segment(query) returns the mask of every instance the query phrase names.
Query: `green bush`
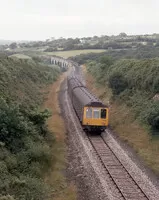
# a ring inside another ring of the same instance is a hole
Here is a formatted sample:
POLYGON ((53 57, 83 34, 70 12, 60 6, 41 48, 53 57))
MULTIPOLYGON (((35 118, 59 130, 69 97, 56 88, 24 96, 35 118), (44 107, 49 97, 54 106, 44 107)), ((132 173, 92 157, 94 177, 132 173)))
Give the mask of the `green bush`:
POLYGON ((157 130, 159 130, 159 102, 155 102, 151 104, 147 110, 146 115, 147 116, 145 116, 148 122, 152 128, 152 129, 157 130))
POLYGON ((24 143, 22 139, 24 136, 28 135, 31 130, 30 123, 26 121, 22 115, 19 111, 18 107, 12 104, 10 107, 8 104, 3 100, 5 99, 0 98, 0 141, 4 143, 7 148, 12 151, 15 152, 19 151, 24 145, 24 143))
POLYGON ((14 180, 11 185, 12 191, 12 195, 16 197, 18 197, 19 200, 28 200, 32 199, 39 200, 45 200, 49 193, 49 191, 42 179, 33 178, 28 176, 20 176, 20 177, 14 180))
MULTIPOLYGON (((27 111, 25 114, 20 112, 19 106, 12 104, 8 104, 4 99, 0 98, 0 157, 0 191, 5 195, 9 194, 17 199, 44 199, 46 192, 45 188, 46 186, 43 182, 41 178, 44 173, 52 163, 52 153, 51 146, 47 140, 47 137, 51 137, 50 133, 45 125, 46 117, 47 119, 50 115, 48 110, 43 111, 38 113, 38 111, 34 112, 32 111, 30 117, 27 111), (45 132, 45 134, 42 134, 41 129, 42 125, 45 132)), ((5 196, 2 198, 10 198, 5 196)))
POLYGON ((127 80, 121 75, 123 74, 115 73, 113 74, 109 77, 109 85, 111 88, 114 95, 118 95, 125 90, 128 86, 127 80))

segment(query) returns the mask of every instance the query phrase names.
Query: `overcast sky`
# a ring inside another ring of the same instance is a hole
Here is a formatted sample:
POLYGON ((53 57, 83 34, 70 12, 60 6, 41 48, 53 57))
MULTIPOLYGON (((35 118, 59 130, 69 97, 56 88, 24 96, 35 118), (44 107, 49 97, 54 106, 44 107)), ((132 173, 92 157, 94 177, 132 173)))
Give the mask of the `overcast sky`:
POLYGON ((128 34, 138 34, 159 33, 159 0, 77 0, 7 0, 0 0, 0 39, 13 39, 20 40, 24 39, 31 40, 43 40, 52 37, 58 38, 59 37, 80 37, 98 35, 115 35, 125 31, 128 34))

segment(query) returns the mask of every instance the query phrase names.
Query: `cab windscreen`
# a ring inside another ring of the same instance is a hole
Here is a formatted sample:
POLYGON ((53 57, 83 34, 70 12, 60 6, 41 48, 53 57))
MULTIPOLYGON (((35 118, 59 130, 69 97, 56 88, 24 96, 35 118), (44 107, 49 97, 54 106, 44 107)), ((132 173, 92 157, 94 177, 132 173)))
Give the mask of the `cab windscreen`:
POLYGON ((106 117, 106 109, 101 109, 101 118, 105 119, 106 117))

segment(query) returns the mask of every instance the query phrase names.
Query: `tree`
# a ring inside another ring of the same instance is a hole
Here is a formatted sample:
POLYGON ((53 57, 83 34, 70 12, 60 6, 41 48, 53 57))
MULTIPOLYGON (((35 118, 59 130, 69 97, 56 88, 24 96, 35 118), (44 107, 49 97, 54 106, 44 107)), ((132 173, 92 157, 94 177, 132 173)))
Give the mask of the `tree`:
POLYGON ((149 108, 148 110, 147 108, 147 120, 152 129, 157 130, 159 130, 159 102, 154 102, 149 108))
POLYGON ((12 49, 18 48, 17 47, 17 43, 13 42, 15 43, 12 43, 8 46, 12 49))
POLYGON ((100 61, 101 64, 105 64, 109 66, 113 64, 113 59, 111 57, 107 56, 101 56, 100 61))
POLYGON ((116 72, 112 74, 109 79, 109 87, 112 88, 112 91, 114 95, 118 95, 125 90, 128 86, 127 80, 122 76, 122 74, 116 72))
POLYGON ((118 35, 121 37, 127 37, 127 34, 123 32, 122 32, 118 35))

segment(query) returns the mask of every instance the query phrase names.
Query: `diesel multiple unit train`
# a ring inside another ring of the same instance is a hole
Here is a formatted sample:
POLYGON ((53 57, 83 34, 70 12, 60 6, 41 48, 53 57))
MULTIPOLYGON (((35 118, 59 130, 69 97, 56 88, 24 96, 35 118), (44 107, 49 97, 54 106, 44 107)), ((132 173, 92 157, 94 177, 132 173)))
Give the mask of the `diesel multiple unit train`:
POLYGON ((79 119, 81 123, 84 130, 91 132, 96 132, 100 133, 106 129, 108 125, 108 106, 105 105, 96 97, 83 85, 79 79, 79 77, 74 74, 69 75, 67 80, 68 88, 68 93, 71 100, 72 104, 77 116, 79 119))

